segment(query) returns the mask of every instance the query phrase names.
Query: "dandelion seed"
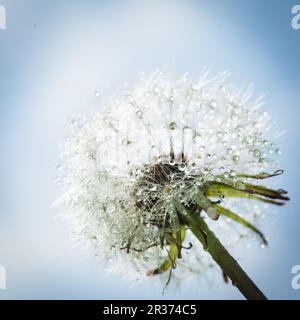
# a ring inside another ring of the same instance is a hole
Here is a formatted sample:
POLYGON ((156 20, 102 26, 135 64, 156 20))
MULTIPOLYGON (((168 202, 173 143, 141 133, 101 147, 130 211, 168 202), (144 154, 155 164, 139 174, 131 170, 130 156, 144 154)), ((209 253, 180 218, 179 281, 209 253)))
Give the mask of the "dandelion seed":
POLYGON ((236 223, 253 232, 266 244, 263 234, 245 218, 249 212, 259 218, 263 211, 263 206, 253 205, 254 201, 263 205, 267 203, 281 205, 288 199, 285 193, 252 183, 252 179, 259 181, 279 174, 277 163, 271 158, 265 158, 271 148, 280 154, 280 150, 272 139, 275 135, 267 130, 269 123, 265 112, 260 110, 260 104, 250 101, 245 102, 242 94, 235 90, 227 82, 227 73, 209 79, 207 73, 195 82, 186 75, 178 79, 157 71, 148 78, 143 74, 139 82, 131 88, 127 87, 125 95, 110 99, 97 111, 76 121, 81 125, 72 127, 72 135, 68 137, 62 155, 64 166, 57 166, 61 176, 56 178, 57 183, 62 184, 67 191, 56 202, 72 225, 75 239, 81 243, 90 245, 98 256, 113 261, 109 269, 124 274, 121 261, 125 259, 134 273, 133 279, 150 275, 166 275, 168 284, 171 277, 187 278, 196 272, 199 276, 199 260, 206 274, 213 262, 208 253, 220 265, 226 276, 232 280, 246 297, 250 298, 263 296, 219 242, 204 221, 205 217, 212 219, 217 231, 222 234, 226 244, 232 245, 235 239, 240 239, 228 226, 232 223, 236 223), (227 256, 227 260, 218 260, 215 249, 221 250, 227 256), (247 204, 243 202, 244 211, 238 214, 233 212, 241 209, 240 198, 250 200, 247 204), (269 175, 266 170, 275 173, 269 175), (112 267, 115 262, 118 268, 112 267), (183 256, 182 251, 188 253, 183 256))

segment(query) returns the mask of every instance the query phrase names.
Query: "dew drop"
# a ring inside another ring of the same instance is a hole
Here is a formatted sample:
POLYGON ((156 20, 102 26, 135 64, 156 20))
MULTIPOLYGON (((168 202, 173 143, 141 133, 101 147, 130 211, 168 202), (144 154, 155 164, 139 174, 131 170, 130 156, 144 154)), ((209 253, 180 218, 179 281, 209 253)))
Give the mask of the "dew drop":
POLYGON ((216 134, 219 139, 223 138, 223 132, 222 131, 218 131, 216 134))
POLYGON ((250 146, 252 143, 253 145, 253 137, 249 135, 249 136, 246 137, 246 141, 245 139, 247 145, 250 146))
POLYGON ((252 155, 255 157, 260 157, 261 153, 258 149, 254 149, 252 152, 252 155))
POLYGON ((122 140, 122 144, 125 146, 127 146, 131 144, 131 141, 128 139, 126 138, 122 140))
POLYGON ((233 159, 234 162, 239 162, 240 160, 240 159, 239 155, 234 155, 232 159, 233 159))
POLYGON ((152 185, 150 188, 150 191, 156 191, 157 190, 157 186, 156 185, 152 185))
POLYGON ((260 162, 263 166, 267 166, 268 164, 268 160, 265 158, 259 158, 259 164, 260 162))
POLYGON ((204 166, 203 171, 204 173, 208 173, 209 171, 209 170, 208 166, 204 166))
POLYGON ((184 189, 185 187, 185 183, 183 181, 179 186, 180 189, 184 189))
POLYGON ((210 209, 209 207, 207 211, 206 211, 208 216, 213 220, 217 220, 219 218, 219 214, 218 213, 214 207, 210 207, 210 209))
POLYGON ((274 175, 281 175, 285 172, 281 169, 277 170, 274 172, 274 175))
POLYGON ((227 154, 231 155, 233 152, 232 148, 228 148, 227 150, 227 154))
POLYGON ((219 169, 219 170, 222 174, 225 170, 225 169, 222 165, 219 169))
POLYGON ((185 171, 186 167, 186 164, 183 163, 179 165, 178 169, 181 171, 185 171))
POLYGON ((201 186, 202 184, 203 183, 199 180, 197 180, 196 183, 197 186, 201 186))
POLYGON ((76 119, 72 119, 70 122, 71 126, 76 127, 78 126, 78 121, 76 119))
POLYGON ((241 126, 237 126, 236 129, 237 134, 241 134, 243 132, 243 128, 241 126))
POLYGON ((116 210, 116 206, 113 204, 109 204, 107 208, 107 212, 110 213, 114 213, 116 210))
POLYGON ((170 165, 173 166, 175 165, 175 160, 174 159, 170 159, 169 162, 170 165))
POLYGON ((229 175, 231 178, 235 177, 236 175, 236 171, 234 170, 230 170, 229 175))
POLYGON ((174 122, 170 122, 169 125, 169 129, 172 130, 176 130, 177 128, 177 124, 174 122))
POLYGON ((215 108, 217 104, 216 100, 211 100, 209 104, 209 105, 211 108, 215 108))

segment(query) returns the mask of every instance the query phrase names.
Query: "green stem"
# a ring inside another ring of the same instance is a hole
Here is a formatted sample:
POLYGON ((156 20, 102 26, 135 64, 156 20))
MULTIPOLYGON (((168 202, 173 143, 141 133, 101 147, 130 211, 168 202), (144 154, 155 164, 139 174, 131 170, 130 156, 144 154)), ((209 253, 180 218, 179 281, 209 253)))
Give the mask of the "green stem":
POLYGON ((232 257, 212 231, 209 229, 207 225, 202 218, 198 215, 196 215, 186 209, 185 214, 182 214, 181 218, 184 223, 190 228, 193 233, 202 244, 204 248, 212 257, 243 295, 249 300, 266 300, 266 297, 248 276, 245 272, 233 257, 232 257))

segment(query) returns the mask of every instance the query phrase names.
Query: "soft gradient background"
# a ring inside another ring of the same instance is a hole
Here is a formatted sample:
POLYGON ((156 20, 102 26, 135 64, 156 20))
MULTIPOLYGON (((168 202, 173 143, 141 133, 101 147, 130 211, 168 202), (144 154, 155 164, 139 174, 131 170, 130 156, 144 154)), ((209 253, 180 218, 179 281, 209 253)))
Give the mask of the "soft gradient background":
POLYGON ((7 10, 7 30, 0 33, 0 265, 5 266, 7 274, 7 291, 0 291, 0 299, 14 298, 21 299, 87 299, 175 298, 188 299, 238 299, 242 297, 233 286, 226 286, 219 278, 213 287, 204 283, 183 286, 177 293, 169 291, 164 297, 160 286, 132 286, 116 277, 104 273, 101 263, 72 247, 67 240, 67 228, 57 217, 57 213, 49 207, 59 193, 53 179, 56 175, 56 167, 59 139, 64 136, 67 117, 96 105, 95 91, 108 91, 134 81, 139 71, 149 73, 158 67, 176 73, 188 72, 195 77, 206 67, 211 67, 213 71, 231 70, 231 81, 242 88, 253 82, 257 95, 266 92, 267 108, 280 128, 286 131, 282 141, 282 167, 286 170, 280 185, 289 190, 292 201, 261 224, 270 241, 270 246, 262 250, 256 242, 240 258, 241 263, 270 299, 300 299, 300 292, 291 288, 291 266, 300 263, 299 233, 300 219, 299 169, 300 161, 299 141, 300 137, 300 32, 291 28, 291 9, 295 1, 281 0, 265 1, 255 0, 176 1, 158 0, 144 1, 48 0, 0 0, 7 10))

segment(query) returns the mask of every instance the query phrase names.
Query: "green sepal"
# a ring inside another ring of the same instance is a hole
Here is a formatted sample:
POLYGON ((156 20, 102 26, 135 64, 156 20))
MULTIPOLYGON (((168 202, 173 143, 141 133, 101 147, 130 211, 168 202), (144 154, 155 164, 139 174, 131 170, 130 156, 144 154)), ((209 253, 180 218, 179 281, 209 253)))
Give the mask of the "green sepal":
POLYGON ((250 229, 260 236, 263 242, 263 244, 267 245, 267 241, 262 232, 253 225, 243 218, 229 210, 221 206, 222 205, 215 204, 214 206, 218 212, 219 213, 233 220, 250 229))
MULTIPOLYGON (((260 190, 256 187, 255 189, 250 189, 250 185, 248 184, 249 189, 248 190, 245 183, 245 189, 239 189, 227 184, 219 182, 210 182, 206 187, 206 192, 207 196, 214 197, 218 197, 221 195, 228 197, 246 198, 251 200, 255 200, 264 202, 277 205, 283 205, 285 202, 279 202, 271 199, 267 199, 263 197, 270 197, 267 195, 272 193, 272 196, 275 191, 270 189, 265 188, 263 192, 262 186, 260 190)), ((288 197, 283 197, 280 193, 280 196, 275 199, 288 200, 288 197)))

